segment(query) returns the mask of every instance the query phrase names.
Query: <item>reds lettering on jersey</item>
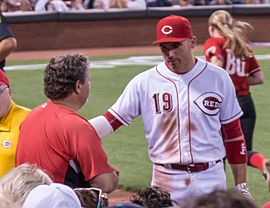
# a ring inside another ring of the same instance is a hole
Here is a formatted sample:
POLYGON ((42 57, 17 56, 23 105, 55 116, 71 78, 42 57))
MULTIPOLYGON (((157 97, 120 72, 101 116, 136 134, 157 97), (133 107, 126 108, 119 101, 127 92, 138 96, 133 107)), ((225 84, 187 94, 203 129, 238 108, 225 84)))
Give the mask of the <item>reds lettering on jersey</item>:
POLYGON ((185 74, 179 75, 169 70, 164 62, 151 69, 140 74, 133 78, 126 87, 124 91, 113 106, 108 110, 112 114, 126 126, 137 116, 142 115, 146 137, 148 142, 149 154, 150 159, 155 163, 178 163, 205 162, 217 160, 225 156, 225 151, 222 138, 220 133, 221 123, 226 124, 240 117, 242 112, 237 101, 233 84, 227 73, 219 68, 200 59, 197 59, 197 63, 192 70, 185 74))
POLYGON ((208 39, 205 43, 204 48, 204 53, 207 61, 209 61, 210 60, 212 56, 216 56, 221 59, 223 60, 223 66, 222 68, 226 70, 230 76, 234 84, 238 96, 244 96, 249 94, 249 89, 248 76, 259 71, 260 69, 259 65, 257 61, 254 56, 248 57, 242 59, 238 58, 235 57, 230 49, 223 48, 224 45, 226 40, 224 37, 213 37, 208 39))

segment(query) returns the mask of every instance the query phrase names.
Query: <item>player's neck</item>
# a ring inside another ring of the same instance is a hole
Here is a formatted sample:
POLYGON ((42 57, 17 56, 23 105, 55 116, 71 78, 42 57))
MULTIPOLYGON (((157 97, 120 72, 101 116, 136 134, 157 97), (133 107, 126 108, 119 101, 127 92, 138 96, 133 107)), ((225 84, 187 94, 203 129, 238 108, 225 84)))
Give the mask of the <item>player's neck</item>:
POLYGON ((216 29, 215 29, 212 34, 211 36, 217 38, 223 37, 220 31, 216 29))
POLYGON ((197 59, 194 57, 192 57, 192 60, 188 62, 188 64, 180 66, 182 67, 175 68, 171 67, 166 61, 165 63, 169 70, 177 74, 183 74, 188 73, 191 69, 192 71, 192 69, 197 62, 197 59))
POLYGON ((78 106, 68 99, 63 99, 59 100, 51 100, 51 102, 55 103, 53 104, 61 105, 73 111, 77 112, 80 108, 78 108, 78 106))

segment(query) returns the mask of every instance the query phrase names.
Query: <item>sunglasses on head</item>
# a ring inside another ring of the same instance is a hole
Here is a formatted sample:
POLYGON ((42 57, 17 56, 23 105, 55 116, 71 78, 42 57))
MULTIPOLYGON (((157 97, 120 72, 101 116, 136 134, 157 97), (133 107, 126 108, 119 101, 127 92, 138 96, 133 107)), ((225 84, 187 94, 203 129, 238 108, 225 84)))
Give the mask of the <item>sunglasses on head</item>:
POLYGON ((88 201, 87 202, 91 201, 92 203, 96 203, 96 207, 99 208, 103 207, 108 205, 108 199, 107 194, 103 193, 102 194, 102 190, 98 188, 91 187, 89 188, 75 188, 74 190, 77 195, 79 195, 80 200, 82 200, 84 202, 88 201), (92 197, 92 199, 88 200, 83 200, 86 197, 92 197), (95 196, 94 198, 93 195, 94 194, 95 196), (96 199, 98 200, 95 200, 96 199))

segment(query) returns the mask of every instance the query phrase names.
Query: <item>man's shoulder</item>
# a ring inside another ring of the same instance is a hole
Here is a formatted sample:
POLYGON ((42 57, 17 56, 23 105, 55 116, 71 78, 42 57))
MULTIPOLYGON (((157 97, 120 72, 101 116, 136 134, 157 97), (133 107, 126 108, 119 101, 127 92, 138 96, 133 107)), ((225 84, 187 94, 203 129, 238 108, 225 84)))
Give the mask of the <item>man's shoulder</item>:
POLYGON ((24 118, 28 115, 31 110, 25 107, 18 105, 14 104, 12 114, 13 112, 13 116, 17 117, 21 117, 24 118))
POLYGON ((227 77, 228 75, 228 73, 222 68, 216 65, 206 61, 207 65, 206 66, 206 72, 208 72, 217 76, 217 77, 221 76, 219 77, 225 77, 223 76, 227 77))
POLYGON ((212 42, 213 43, 217 43, 222 44, 227 40, 223 37, 211 37, 207 39, 206 42, 207 43, 212 42))
POLYGON ((32 110, 26 107, 22 106, 16 104, 15 106, 15 110, 18 112, 24 113, 27 114, 32 110))

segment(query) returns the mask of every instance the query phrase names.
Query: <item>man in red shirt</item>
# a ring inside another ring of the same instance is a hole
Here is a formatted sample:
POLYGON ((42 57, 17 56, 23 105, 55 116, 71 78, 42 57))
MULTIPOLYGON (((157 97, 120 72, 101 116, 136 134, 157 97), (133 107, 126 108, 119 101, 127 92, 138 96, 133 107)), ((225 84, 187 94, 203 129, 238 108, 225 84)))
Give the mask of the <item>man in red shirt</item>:
POLYGON ((90 85, 87 59, 78 53, 73 55, 66 55, 52 58, 46 68, 44 74, 44 92, 49 101, 33 110, 21 125, 16 157, 16 166, 25 163, 32 163, 36 164, 47 171, 52 177, 54 182, 63 183, 73 188, 78 187, 85 187, 89 186, 99 188, 106 192, 110 192, 114 190, 118 183, 118 173, 108 164, 107 157, 102 147, 101 141, 92 126, 82 117, 77 112, 85 103, 88 98, 90 85))

